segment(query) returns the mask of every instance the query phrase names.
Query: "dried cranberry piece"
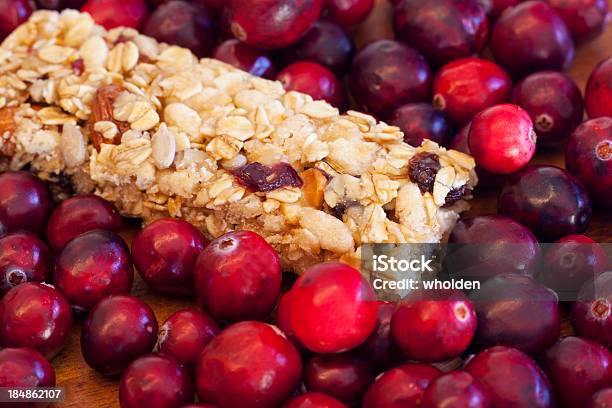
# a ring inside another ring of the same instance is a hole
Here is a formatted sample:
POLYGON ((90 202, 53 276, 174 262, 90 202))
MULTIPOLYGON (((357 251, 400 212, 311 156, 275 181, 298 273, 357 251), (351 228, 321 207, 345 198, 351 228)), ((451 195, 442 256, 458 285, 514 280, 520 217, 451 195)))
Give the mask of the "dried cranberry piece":
POLYGON ((458 201, 462 199, 467 198, 473 191, 466 186, 468 185, 464 185, 457 188, 452 188, 449 192, 445 198, 445 205, 448 206, 452 205, 458 201))
POLYGON ((235 174, 240 184, 252 190, 260 192, 265 192, 272 191, 279 188, 286 187, 302 187, 303 182, 294 168, 289 163, 279 163, 270 167, 257 162, 246 165, 238 170, 235 174))
POLYGON ((410 180, 417 184, 422 193, 428 192, 432 193, 435 179, 437 173, 441 168, 438 155, 434 153, 422 152, 412 157, 409 162, 409 174, 410 180))
POLYGON ((72 62, 71 67, 74 73, 79 76, 84 72, 85 68, 84 64, 84 60, 81 58, 78 59, 72 62))

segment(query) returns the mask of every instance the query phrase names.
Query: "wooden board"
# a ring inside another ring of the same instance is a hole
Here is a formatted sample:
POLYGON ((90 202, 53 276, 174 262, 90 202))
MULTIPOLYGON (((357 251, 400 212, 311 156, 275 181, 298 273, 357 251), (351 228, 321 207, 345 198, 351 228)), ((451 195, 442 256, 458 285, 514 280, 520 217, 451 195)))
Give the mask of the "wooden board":
MULTIPOLYGON (((90 408, 103 408, 118 407, 118 379, 104 378, 86 365, 81 356, 80 343, 81 322, 77 322, 73 328, 67 344, 63 352, 52 361, 56 370, 58 386, 66 387, 67 397, 65 402, 55 405, 59 407, 90 408)), ((612 25, 609 25, 605 33, 594 41, 579 46, 570 74, 582 90, 593 67, 601 60, 612 55, 612 25)), ((392 38, 391 19, 391 9, 385 0, 377 0, 377 7, 364 26, 354 33, 357 44, 363 44, 379 38, 392 38)), ((133 294, 141 298, 153 307, 160 324, 175 310, 196 305, 194 301, 166 298, 154 295, 136 275, 133 294)), ((612 214, 600 210, 595 213, 587 234, 599 242, 612 242, 612 214)), ((472 206, 471 214, 495 213, 497 190, 477 194, 472 206)), ((540 153, 533 162, 563 165, 562 150, 540 153)), ((134 224, 125 228, 123 236, 129 241, 138 226, 134 224)))

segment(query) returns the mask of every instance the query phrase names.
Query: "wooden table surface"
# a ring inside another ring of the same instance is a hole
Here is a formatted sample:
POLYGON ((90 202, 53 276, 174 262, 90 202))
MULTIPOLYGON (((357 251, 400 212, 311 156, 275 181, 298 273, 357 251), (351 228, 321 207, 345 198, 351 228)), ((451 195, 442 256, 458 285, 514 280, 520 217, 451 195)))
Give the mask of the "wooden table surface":
MULTIPOLYGON (((55 407, 102 408, 119 407, 118 398, 118 379, 105 378, 86 365, 81 355, 79 338, 82 324, 79 320, 74 326, 65 348, 52 362, 56 370, 57 385, 66 388, 66 398, 64 402, 56 404, 55 407)), ((576 57, 569 73, 583 91, 587 79, 594 66, 601 60, 612 56, 612 24, 610 24, 604 34, 593 41, 577 46, 576 57)), ((364 26, 354 33, 357 44, 362 44, 380 38, 392 38, 391 19, 391 9, 385 0, 377 0, 377 7, 364 26)), ((160 324, 173 312, 182 308, 197 306, 193 300, 165 298, 152 293, 136 274, 135 284, 132 294, 141 298, 153 308, 160 324)), ((600 242, 612 242, 612 212, 595 211, 595 214, 586 234, 600 242)), ((497 191, 479 192, 472 202, 471 214, 495 213, 497 191)), ((562 150, 539 153, 533 162, 563 165, 563 157, 562 150)), ((135 223, 125 228, 122 235, 129 241, 137 227, 135 223)))

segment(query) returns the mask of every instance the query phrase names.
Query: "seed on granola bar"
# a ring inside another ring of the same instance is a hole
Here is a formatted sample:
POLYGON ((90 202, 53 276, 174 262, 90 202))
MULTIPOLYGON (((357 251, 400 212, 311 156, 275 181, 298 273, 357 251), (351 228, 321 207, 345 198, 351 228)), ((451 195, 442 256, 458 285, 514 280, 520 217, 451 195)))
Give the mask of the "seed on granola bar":
POLYGON ((261 192, 268 192, 283 187, 295 187, 300 188, 303 186, 303 182, 294 168, 289 163, 279 163, 269 167, 257 162, 247 164, 247 165, 238 170, 235 174, 239 183, 254 191, 261 192))
POLYGON ((409 162, 409 174, 410 180, 417 184, 422 194, 423 193, 428 192, 432 193, 435 179, 437 173, 441 167, 438 155, 434 153, 425 152, 421 152, 412 157, 409 162))

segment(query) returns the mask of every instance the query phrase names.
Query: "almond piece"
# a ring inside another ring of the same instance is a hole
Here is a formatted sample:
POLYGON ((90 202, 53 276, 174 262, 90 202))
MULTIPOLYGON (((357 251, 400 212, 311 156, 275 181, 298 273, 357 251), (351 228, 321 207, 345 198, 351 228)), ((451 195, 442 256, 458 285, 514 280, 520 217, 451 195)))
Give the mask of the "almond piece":
POLYGON ((14 119, 14 116, 17 111, 17 107, 5 107, 0 109, 0 156, 4 156, 11 157, 15 152, 15 147, 14 143, 11 139, 12 133, 16 130, 17 126, 14 119), (9 137, 4 140, 5 134, 9 137))
POLYGON ((303 190, 303 195, 309 206, 320 209, 323 203, 324 195, 327 183, 327 179, 323 172, 316 168, 311 168, 304 171, 300 176, 304 183, 303 190))
POLYGON ((125 91, 124 87, 114 84, 110 84, 102 86, 98 89, 92 103, 92 112, 90 120, 90 131, 92 135, 92 142, 99 153, 102 143, 111 143, 117 145, 121 143, 121 137, 124 132, 130 129, 129 123, 115 120, 113 117, 113 106, 115 101, 121 93, 125 91), (119 131, 112 140, 104 137, 103 134, 95 130, 95 124, 101 121, 110 121, 116 124, 119 131))

